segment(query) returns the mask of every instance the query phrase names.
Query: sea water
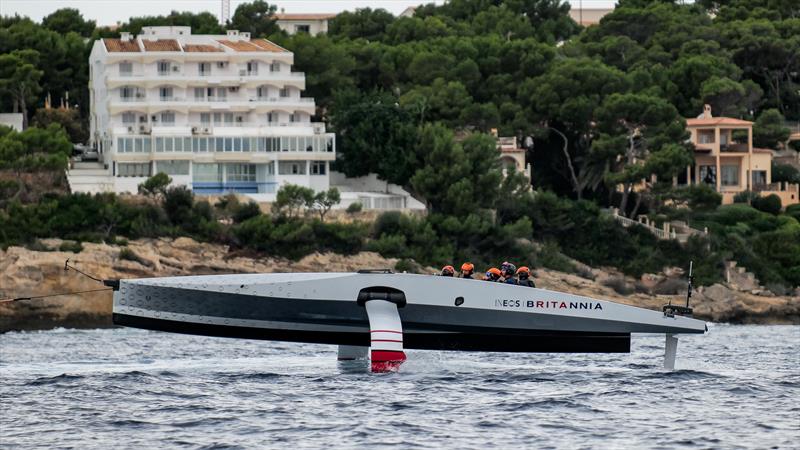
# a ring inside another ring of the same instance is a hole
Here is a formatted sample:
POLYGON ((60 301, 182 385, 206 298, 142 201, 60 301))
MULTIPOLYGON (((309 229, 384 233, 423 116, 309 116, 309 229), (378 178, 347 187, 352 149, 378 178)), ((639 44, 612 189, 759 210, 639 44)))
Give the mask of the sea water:
POLYGON ((0 448, 68 447, 79 448, 472 448, 800 448, 800 326, 735 326, 710 324, 707 335, 680 336, 676 371, 662 369, 664 336, 634 336, 631 354, 535 354, 411 351, 398 374, 369 374, 364 364, 337 364, 334 346, 187 336, 130 329, 69 330, 0 334, 0 448))

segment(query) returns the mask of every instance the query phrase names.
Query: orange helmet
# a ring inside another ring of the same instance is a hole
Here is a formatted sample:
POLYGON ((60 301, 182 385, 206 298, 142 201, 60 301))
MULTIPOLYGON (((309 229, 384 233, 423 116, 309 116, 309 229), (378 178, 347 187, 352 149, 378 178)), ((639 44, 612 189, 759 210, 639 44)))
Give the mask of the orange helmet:
POLYGON ((474 270, 474 266, 472 263, 466 262, 462 264, 461 269, 462 272, 467 272, 472 273, 474 270))
POLYGON ((502 276, 502 273, 499 268, 493 267, 486 272, 498 276, 502 276))
POLYGON ((521 266, 516 272, 516 274, 524 273, 529 274, 530 274, 530 270, 529 268, 525 266, 521 266))
POLYGON ((450 265, 445 265, 447 266, 444 266, 441 273, 445 276, 450 276, 454 275, 455 269, 454 271, 454 267, 450 265))

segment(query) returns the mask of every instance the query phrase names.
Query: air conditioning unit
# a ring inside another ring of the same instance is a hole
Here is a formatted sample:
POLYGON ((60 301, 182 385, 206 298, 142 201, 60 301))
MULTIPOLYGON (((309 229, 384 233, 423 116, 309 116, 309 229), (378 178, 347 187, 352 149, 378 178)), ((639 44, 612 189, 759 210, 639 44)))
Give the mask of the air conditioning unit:
POLYGON ((148 134, 150 131, 149 127, 148 127, 144 125, 140 125, 139 130, 140 133, 144 134, 148 134))
POLYGON ((245 76, 247 75, 247 71, 243 69, 239 71, 239 75, 241 76, 245 76))
POLYGON ((324 127, 324 125, 320 124, 315 124, 313 127, 314 133, 317 134, 323 134, 325 130, 324 127))
POLYGON ((198 127, 192 127, 191 130, 192 134, 197 134, 198 132, 198 127))
POLYGON ((140 92, 137 92, 135 95, 136 98, 144 98, 145 96, 145 94, 140 92))
POLYGON ((219 61, 218 63, 217 61, 217 67, 220 68, 225 68, 227 66, 227 62, 223 61, 219 61))
POLYGON ((207 127, 205 128, 203 128, 203 133, 206 134, 211 134, 211 129, 207 127))
POLYGON ((145 116, 139 116, 139 122, 142 123, 146 123, 147 121, 147 117, 145 116))
POLYGON ((135 132, 134 131, 134 127, 133 126, 129 126, 128 128, 128 132, 131 133, 135 132))
POLYGON ((237 92, 239 91, 239 87, 237 86, 231 86, 228 88, 230 92, 237 92))
POLYGON ((177 72, 179 71, 179 67, 177 66, 172 66, 172 70, 173 72, 177 72))

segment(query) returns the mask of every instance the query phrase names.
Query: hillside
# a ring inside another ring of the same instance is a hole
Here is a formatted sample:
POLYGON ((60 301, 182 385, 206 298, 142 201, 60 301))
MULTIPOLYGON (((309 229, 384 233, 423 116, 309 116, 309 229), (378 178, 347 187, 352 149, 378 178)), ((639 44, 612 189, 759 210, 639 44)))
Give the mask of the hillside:
MULTIPOLYGON (((124 247, 101 244, 83 243, 84 249, 79 253, 56 251, 35 251, 20 247, 12 247, 0 252, 0 297, 28 296, 99 288, 97 283, 72 271, 64 272, 64 261, 69 257, 72 264, 93 275, 105 278, 142 277, 201 274, 334 271, 352 271, 357 269, 394 267, 399 260, 384 258, 376 253, 364 252, 348 256, 329 253, 308 255, 298 261, 233 253, 224 245, 199 243, 187 238, 173 239, 141 239, 129 242, 124 256, 119 256, 124 247)), ((87 294, 0 304, 0 331, 42 329, 57 327, 110 327, 111 295, 107 292, 87 294)), ((744 323, 787 323, 800 324, 800 302, 797 297, 774 296, 766 291, 741 292, 721 283, 698 290, 693 299, 696 316, 709 321, 744 323)), ((610 300, 657 310, 670 300, 681 301, 681 296, 639 294, 621 295, 607 285, 610 279, 623 279, 620 274, 587 268, 585 275, 595 280, 546 269, 536 270, 537 283, 539 287, 610 300)), ((637 285, 655 284, 664 275, 645 275, 637 285)), ((56 239, 41 241, 48 248, 59 248, 63 241, 56 239)), ((625 283, 633 286, 636 280, 627 277, 625 283)), ((433 272, 433 267, 422 270, 433 272)))

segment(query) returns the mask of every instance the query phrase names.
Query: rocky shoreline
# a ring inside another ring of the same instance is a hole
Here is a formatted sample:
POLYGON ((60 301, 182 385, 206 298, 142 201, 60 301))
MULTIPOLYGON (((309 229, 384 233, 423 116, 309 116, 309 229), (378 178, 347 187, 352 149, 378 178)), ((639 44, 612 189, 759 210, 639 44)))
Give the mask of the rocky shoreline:
MULTIPOLYGON (((96 282, 73 271, 64 271, 65 259, 86 272, 102 278, 123 278, 235 273, 350 271, 366 268, 394 268, 398 261, 381 257, 377 253, 363 252, 355 255, 313 254, 296 261, 230 252, 227 246, 197 242, 187 238, 170 238, 134 240, 124 246, 84 243, 82 252, 36 251, 21 247, 12 247, 0 252, 0 298, 28 296, 96 289, 102 287, 96 282)), ((77 328, 111 327, 111 292, 95 292, 86 294, 0 304, 0 331, 48 329, 56 327, 77 328)), ((718 284, 699 288, 692 299, 696 317, 713 322, 764 324, 800 324, 800 299, 796 296, 778 296, 755 290, 740 290, 733 284, 718 284)), ((608 270, 585 268, 583 276, 538 268, 535 274, 538 287, 573 293, 658 310, 669 301, 682 302, 682 295, 654 295, 644 292, 635 292, 625 295, 610 287, 612 278, 631 285, 641 284, 648 279, 665 277, 653 275, 636 281, 608 270)), ((63 242, 57 239, 41 240, 45 248, 58 250, 63 242)))

